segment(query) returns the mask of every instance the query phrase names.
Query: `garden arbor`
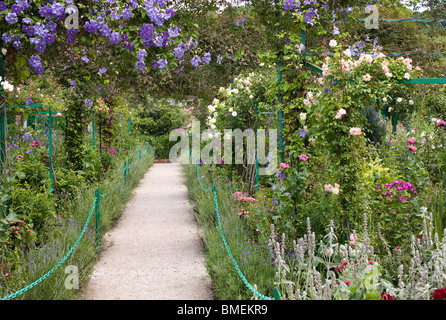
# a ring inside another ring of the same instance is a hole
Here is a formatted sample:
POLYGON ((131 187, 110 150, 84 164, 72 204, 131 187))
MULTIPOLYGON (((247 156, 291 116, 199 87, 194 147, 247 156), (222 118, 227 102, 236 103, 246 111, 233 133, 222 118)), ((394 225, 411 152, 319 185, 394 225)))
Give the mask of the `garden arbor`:
MULTIPOLYGON (((6 162, 7 152, 7 137, 8 129, 6 113, 8 109, 29 108, 38 108, 40 109, 44 106, 40 104, 35 104, 31 105, 17 105, 9 106, 5 105, 2 109, 0 116, 1 144, 1 158, 2 174, 6 162)), ((49 151, 48 157, 49 165, 50 191, 51 193, 53 190, 53 171, 52 167, 53 147, 53 119, 56 115, 56 112, 51 111, 51 107, 48 107, 48 112, 40 112, 34 113, 36 120, 38 115, 43 116, 43 115, 48 117, 48 143, 49 151)), ((45 124, 43 127, 43 135, 45 132, 45 124)))
MULTIPOLYGON (((14 4, 0 3, 2 35, 2 46, 8 53, 6 57, 2 55, 1 65, 5 64, 3 80, 8 79, 15 87, 30 76, 46 74, 46 68, 52 68, 55 74, 61 74, 67 91, 74 91, 77 102, 68 107, 67 119, 79 122, 88 99, 91 101, 105 92, 114 92, 116 83, 121 80, 117 76, 124 70, 132 69, 138 72, 146 72, 151 69, 163 69, 167 67, 177 68, 179 59, 186 55, 195 59, 191 62, 195 67, 199 65, 200 57, 196 54, 197 40, 183 32, 174 22, 175 9, 167 6, 167 2, 163 0, 148 0, 141 4, 137 1, 120 2, 102 0, 68 5, 58 2, 36 1, 30 2, 24 1, 14 4), (100 49, 108 54, 99 53, 100 49)), ((67 141, 81 138, 82 126, 76 126, 75 132, 66 137, 67 141)), ((3 141, 7 134, 2 132, 3 141)), ((3 106, 3 115, 7 114, 3 106)))

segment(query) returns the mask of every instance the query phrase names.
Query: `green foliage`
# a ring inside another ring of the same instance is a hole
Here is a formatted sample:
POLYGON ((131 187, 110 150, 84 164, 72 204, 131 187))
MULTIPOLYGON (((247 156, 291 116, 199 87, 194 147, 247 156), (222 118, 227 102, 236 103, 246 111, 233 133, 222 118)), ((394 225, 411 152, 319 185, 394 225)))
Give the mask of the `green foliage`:
POLYGON ((135 126, 141 133, 150 137, 149 139, 150 143, 155 149, 155 157, 159 159, 168 159, 171 147, 177 143, 177 141, 169 141, 169 135, 171 131, 182 128, 184 126, 186 119, 186 115, 182 109, 176 106, 159 104, 151 108, 145 108, 138 110, 137 119, 135 122, 135 126))

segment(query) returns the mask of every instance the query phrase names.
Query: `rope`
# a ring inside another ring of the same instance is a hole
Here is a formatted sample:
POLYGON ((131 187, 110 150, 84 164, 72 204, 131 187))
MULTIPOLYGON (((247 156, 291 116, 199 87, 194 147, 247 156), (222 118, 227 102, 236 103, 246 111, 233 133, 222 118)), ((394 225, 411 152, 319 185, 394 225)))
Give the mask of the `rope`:
POLYGON ((96 196, 92 206, 92 207, 86 222, 83 228, 81 233, 73 246, 69 251, 59 262, 59 263, 48 272, 40 278, 34 282, 24 288, 19 290, 12 294, 4 297, 0 300, 8 300, 17 297, 17 296, 22 294, 35 286, 44 280, 49 276, 62 265, 65 261, 72 253, 75 249, 83 236, 85 232, 91 217, 96 205, 98 199, 96 196))
MULTIPOLYGON (((77 239, 75 243, 65 256, 57 263, 58 264, 40 278, 29 285, 21 289, 10 295, 5 296, 0 300, 9 300, 14 298, 24 293, 43 281, 62 265, 66 260, 73 252, 76 248, 84 234, 87 228, 94 210, 100 202, 100 197, 105 197, 108 193, 101 195, 98 189, 93 202, 93 204, 85 224, 83 228, 81 233, 77 239)), ((121 175, 121 179, 125 173, 128 169, 127 165, 125 162, 123 173, 121 175)), ((119 180, 115 186, 110 192, 114 191, 120 182, 119 180)), ((146 153, 149 145, 147 145, 144 154, 146 153)), ((98 224, 96 227, 96 231, 98 234, 98 224)), ((95 217, 98 219, 98 216, 95 217)))
POLYGON ((212 188, 217 218, 218 224, 224 245, 227 251, 227 252, 231 259, 237 272, 244 283, 252 293, 256 295, 258 297, 264 300, 274 300, 274 298, 269 297, 262 294, 255 289, 247 280, 240 269, 236 260, 233 256, 227 243, 223 230, 221 223, 220 218, 218 207, 218 201, 215 184, 214 186, 212 182, 212 188))
MULTIPOLYGON (((209 189, 203 188, 199 175, 198 166, 198 160, 196 166, 196 171, 197 179, 201 188, 204 192, 208 192, 212 190, 213 194, 215 210, 216 210, 216 215, 219 228, 223 242, 227 252, 230 257, 237 272, 240 277, 248 289, 255 295, 260 298, 264 300, 280 300, 280 296, 277 289, 275 289, 275 293, 274 298, 269 297, 264 295, 255 289, 247 280, 240 269, 236 260, 233 256, 231 252, 228 244, 224 235, 223 229, 221 223, 218 206, 217 190, 212 180, 209 189)), ((190 158, 192 159, 191 153, 190 158)))
POLYGON ((210 185, 209 189, 206 190, 201 183, 201 178, 199 176, 198 163, 197 161, 196 168, 197 179, 201 188, 204 192, 208 192, 211 191, 213 185, 213 181, 211 181, 211 185, 210 185))

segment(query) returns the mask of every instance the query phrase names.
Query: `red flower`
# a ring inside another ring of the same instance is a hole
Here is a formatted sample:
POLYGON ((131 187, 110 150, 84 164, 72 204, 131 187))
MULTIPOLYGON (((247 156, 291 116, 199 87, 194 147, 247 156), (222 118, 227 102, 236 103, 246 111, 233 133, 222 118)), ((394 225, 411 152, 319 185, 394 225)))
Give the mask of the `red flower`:
POLYGON ((396 300, 396 298, 395 297, 390 295, 390 294, 385 293, 381 293, 381 297, 380 300, 396 300))
POLYGON ((443 288, 437 289, 436 289, 433 294, 432 297, 434 300, 446 300, 446 287, 443 288))

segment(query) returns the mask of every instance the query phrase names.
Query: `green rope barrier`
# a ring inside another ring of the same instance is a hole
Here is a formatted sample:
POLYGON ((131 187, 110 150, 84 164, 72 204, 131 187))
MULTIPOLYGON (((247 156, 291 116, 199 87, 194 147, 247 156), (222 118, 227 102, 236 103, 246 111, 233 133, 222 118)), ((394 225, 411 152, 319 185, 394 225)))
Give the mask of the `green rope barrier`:
POLYGON ((264 300, 273 300, 280 299, 280 297, 277 290, 275 290, 275 297, 273 298, 264 295, 256 290, 247 280, 240 269, 236 260, 233 256, 225 238, 223 230, 220 219, 219 211, 218 206, 218 201, 216 189, 215 185, 212 182, 212 188, 217 219, 218 224, 219 228, 222 238, 223 242, 228 254, 230 257, 237 272, 244 283, 252 293, 256 295, 258 297, 264 300))
POLYGON ((59 263, 48 272, 40 278, 34 282, 24 288, 19 290, 12 294, 4 297, 0 300, 9 300, 14 298, 24 293, 43 281, 62 265, 65 261, 73 252, 77 246, 84 234, 86 230, 93 212, 96 206, 97 200, 98 202, 98 197, 96 196, 86 222, 83 228, 81 233, 73 246, 69 251, 59 262, 59 263))
MULTIPOLYGON (((73 252, 76 248, 84 234, 89 223, 92 215, 95 210, 96 225, 95 229, 96 233, 96 246, 102 245, 99 237, 100 229, 100 197, 105 197, 108 193, 101 195, 99 189, 96 189, 95 194, 95 198, 91 209, 85 224, 83 228, 81 233, 77 239, 75 243, 65 256, 59 261, 55 267, 54 267, 44 275, 29 285, 19 290, 12 294, 6 296, 0 299, 1 300, 9 300, 14 298, 24 293, 34 287, 40 283, 52 274, 60 267, 73 252)), ((126 161, 125 163, 123 172, 121 175, 121 179, 125 174, 129 170, 126 161)), ((120 181, 119 180, 111 192, 115 190, 120 181)), ((147 151, 149 145, 147 143, 145 154, 147 151)))
MULTIPOLYGON (((198 160, 196 164, 196 169, 197 179, 201 188, 204 192, 208 192, 212 190, 213 194, 214 202, 218 224, 222 239, 227 252, 231 259, 238 274, 244 283, 250 291, 258 297, 264 300, 281 300, 280 295, 278 289, 274 289, 274 298, 269 297, 264 295, 255 289, 247 280, 240 269, 236 260, 233 256, 225 238, 220 218, 218 206, 218 200, 216 188, 213 181, 211 181, 211 184, 208 190, 204 189, 201 183, 201 180, 199 176, 198 165, 198 160)), ((190 157, 191 159, 191 154, 190 157)))
POLYGON ((204 192, 209 192, 211 190, 213 183, 214 182, 211 182, 211 186, 206 190, 201 183, 201 178, 199 176, 198 163, 197 161, 196 168, 197 179, 201 188, 204 192))

